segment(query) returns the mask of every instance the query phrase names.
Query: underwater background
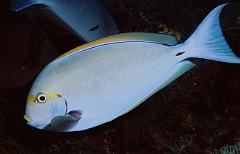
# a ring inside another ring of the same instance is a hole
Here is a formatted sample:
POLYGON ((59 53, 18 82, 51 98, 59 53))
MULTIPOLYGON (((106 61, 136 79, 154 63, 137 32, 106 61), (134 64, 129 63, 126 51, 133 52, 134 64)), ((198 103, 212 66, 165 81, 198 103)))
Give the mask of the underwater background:
MULTIPOLYGON (((1 59, 0 100, 0 153, 6 154, 13 153, 124 153, 164 153, 168 154, 195 153, 210 154, 227 152, 240 153, 240 65, 197 59, 189 59, 198 65, 170 84, 130 112, 108 123, 85 131, 68 133, 57 133, 38 130, 27 125, 23 118, 27 94, 36 76, 43 67, 57 56, 84 43, 65 30, 30 9, 15 13, 10 11, 10 0, 0 0, 0 56, 7 54, 9 58, 1 59), (12 59, 12 54, 19 54, 19 59, 12 59), (8 41, 9 37, 13 40, 17 37, 22 41, 8 41), (19 27, 24 31, 24 33, 19 33, 19 27), (26 50, 30 53, 20 53, 26 50), (14 52, 10 53, 10 47, 14 52)), ((180 38, 179 43, 183 42, 188 38, 203 19, 213 8, 223 3, 231 3, 223 9, 221 16, 221 25, 226 39, 236 55, 240 58, 240 0, 234 0, 118 0, 100 0, 111 14, 116 23, 120 33, 125 32, 147 32, 176 34, 180 38)))

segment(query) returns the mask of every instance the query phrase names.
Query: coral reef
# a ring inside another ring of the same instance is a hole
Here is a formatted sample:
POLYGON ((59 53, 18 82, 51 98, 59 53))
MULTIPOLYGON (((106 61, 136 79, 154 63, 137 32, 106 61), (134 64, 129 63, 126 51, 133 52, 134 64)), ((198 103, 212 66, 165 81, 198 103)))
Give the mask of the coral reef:
POLYGON ((239 154, 240 152, 240 142, 239 142, 234 145, 229 145, 231 146, 226 145, 221 148, 218 150, 214 150, 214 152, 209 153, 212 154, 239 154))

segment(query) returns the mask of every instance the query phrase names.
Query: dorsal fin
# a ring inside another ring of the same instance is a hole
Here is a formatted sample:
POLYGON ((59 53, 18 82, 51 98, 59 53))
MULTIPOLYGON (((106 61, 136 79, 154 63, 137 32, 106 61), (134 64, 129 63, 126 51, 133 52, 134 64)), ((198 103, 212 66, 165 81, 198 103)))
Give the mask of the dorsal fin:
POLYGON ((60 59, 64 57, 80 50, 83 49, 94 46, 98 45, 103 44, 114 42, 125 41, 133 41, 131 40, 140 41, 149 41, 163 43, 161 44, 173 45, 177 44, 177 41, 175 37, 170 35, 162 34, 150 33, 138 32, 135 32, 131 33, 124 33, 113 35, 96 40, 82 45, 71 50, 65 53, 54 60, 55 61, 60 59))

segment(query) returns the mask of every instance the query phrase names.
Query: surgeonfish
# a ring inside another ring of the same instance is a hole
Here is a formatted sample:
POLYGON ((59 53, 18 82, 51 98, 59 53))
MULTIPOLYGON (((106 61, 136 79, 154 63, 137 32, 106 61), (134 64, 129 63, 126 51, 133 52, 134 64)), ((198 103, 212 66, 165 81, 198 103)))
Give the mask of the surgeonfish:
POLYGON ((107 36, 112 35, 117 33, 117 28, 115 23, 108 11, 102 6, 98 0, 11 0, 11 9, 15 11, 19 11, 23 9, 31 6, 35 8, 38 12, 47 18, 58 24, 79 38, 86 42, 88 42, 107 36))
POLYGON ((26 109, 24 117, 29 125, 40 129, 61 132, 82 131, 102 124, 111 121, 120 116, 130 111, 143 102, 155 93, 195 66, 195 64, 185 59, 193 57, 230 63, 240 64, 240 59, 234 54, 224 38, 220 27, 219 16, 222 9, 226 4, 222 4, 211 11, 188 39, 184 43, 176 44, 176 38, 164 34, 142 33, 127 33, 119 34, 103 38, 80 46, 68 52, 57 58, 46 66, 38 76, 34 82, 30 90, 27 98, 26 109), (72 121, 75 115, 75 122, 69 126, 69 121, 72 121))

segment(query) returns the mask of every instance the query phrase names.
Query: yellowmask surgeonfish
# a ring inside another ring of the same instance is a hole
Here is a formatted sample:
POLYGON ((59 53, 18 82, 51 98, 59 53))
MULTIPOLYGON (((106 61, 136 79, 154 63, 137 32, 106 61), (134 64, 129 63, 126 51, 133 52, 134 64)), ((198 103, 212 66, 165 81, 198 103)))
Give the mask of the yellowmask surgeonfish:
POLYGON ((11 9, 15 11, 19 11, 25 8, 32 7, 45 17, 53 21, 61 26, 79 38, 86 42, 88 42, 107 36, 112 35, 117 33, 117 28, 115 23, 108 11, 100 4, 98 0, 11 0, 11 9))
POLYGON ((224 62, 240 64, 240 59, 234 54, 224 38, 220 27, 219 16, 222 9, 226 4, 222 4, 211 11, 194 32, 183 44, 176 44, 176 40, 174 37, 162 34, 140 33, 128 33, 115 35, 107 37, 85 44, 70 51, 54 60, 45 67, 36 79, 32 86, 27 99, 26 110, 24 117, 30 125, 40 129, 63 132, 80 131, 88 129, 110 121, 130 111, 152 95, 166 86, 191 68, 196 65, 186 59, 191 57, 200 58, 224 62))

